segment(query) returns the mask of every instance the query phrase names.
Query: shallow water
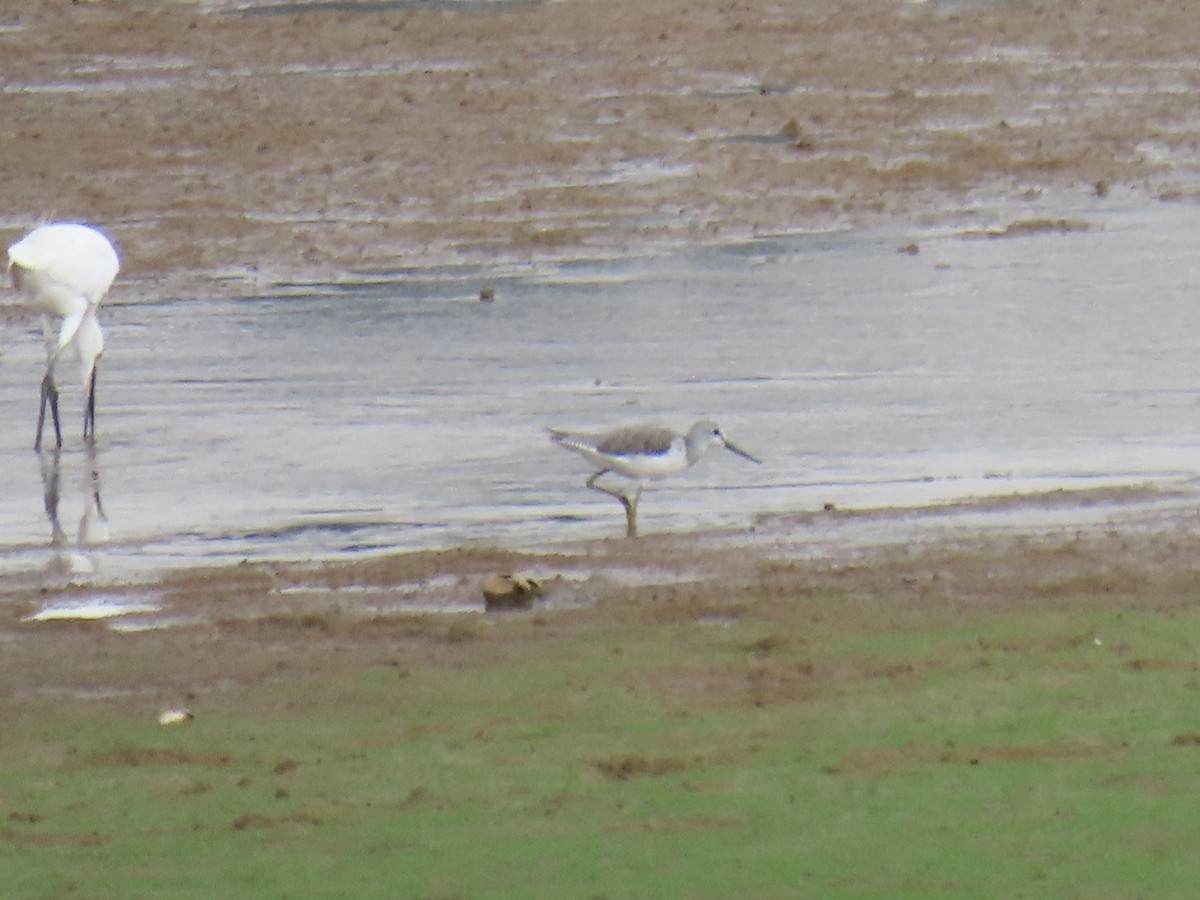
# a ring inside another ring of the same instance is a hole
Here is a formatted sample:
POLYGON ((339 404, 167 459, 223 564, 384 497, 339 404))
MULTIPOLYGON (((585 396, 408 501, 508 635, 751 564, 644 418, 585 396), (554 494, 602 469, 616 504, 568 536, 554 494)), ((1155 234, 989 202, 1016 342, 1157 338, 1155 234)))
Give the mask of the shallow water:
POLYGON ((685 476, 647 488, 640 515, 644 533, 748 525, 760 517, 822 508, 907 506, 1057 487, 1151 483, 1194 488, 1200 373, 1193 344, 1200 327, 1193 208, 1171 205, 1121 209, 1098 202, 1066 213, 1089 221, 1090 231, 996 239, 952 233, 833 233, 774 236, 739 245, 689 248, 653 257, 349 275, 342 285, 283 285, 271 296, 224 299, 185 297, 130 303, 116 286, 103 312, 108 344, 100 375, 98 445, 93 459, 81 447, 81 395, 71 378, 63 389, 65 445, 57 464, 61 535, 56 547, 45 501, 56 465, 31 450, 42 350, 33 330, 7 324, 0 359, 0 453, 7 462, 0 488, 0 574, 48 570, 58 577, 140 577, 163 566, 249 558, 331 557, 368 550, 482 543, 525 548, 564 538, 619 536, 624 522, 618 504, 583 487, 588 464, 547 441, 544 426, 589 428, 650 419, 683 428, 700 416, 714 417, 736 442, 765 459, 761 467, 716 450, 685 476), (495 302, 478 302, 483 287, 495 288, 495 302), (896 252, 916 240, 919 254, 896 252))

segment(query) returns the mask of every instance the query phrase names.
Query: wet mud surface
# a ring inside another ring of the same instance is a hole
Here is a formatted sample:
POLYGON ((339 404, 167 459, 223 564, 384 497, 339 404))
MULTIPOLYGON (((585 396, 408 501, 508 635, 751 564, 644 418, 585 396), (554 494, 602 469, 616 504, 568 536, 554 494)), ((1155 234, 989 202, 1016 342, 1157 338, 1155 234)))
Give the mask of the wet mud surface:
POLYGON ((89 451, 79 442, 80 390, 64 382, 65 447, 60 453, 30 453, 42 353, 36 334, 12 329, 0 363, 0 457, 12 460, 0 497, 0 578, 114 583, 161 569, 266 559, 336 558, 383 551, 488 546, 529 550, 623 533, 623 515, 615 501, 587 488, 588 461, 550 442, 547 427, 588 430, 639 420, 686 430, 698 418, 713 418, 763 465, 715 449, 686 474, 648 485, 638 517, 647 536, 746 528, 758 521, 822 510, 912 509, 982 497, 1142 485, 1166 491, 1193 490, 1200 425, 1192 414, 1200 392, 1191 337, 1200 323, 1190 215, 1181 203, 1103 209, 1094 197, 1071 212, 1087 229, 993 238, 935 229, 826 232, 678 250, 660 257, 550 263, 502 273, 491 267, 417 270, 353 284, 315 284, 276 295, 106 302, 103 310, 108 346, 101 368, 98 441, 89 451), (481 282, 496 286, 493 303, 470 296, 481 282))
POLYGON ((123 291, 156 296, 309 278, 326 279, 417 264, 644 251, 647 245, 735 238, 779 230, 901 221, 957 221, 1003 230, 1048 191, 1188 200, 1195 196, 1199 22, 1184 2, 840 2, 697 4, 684 2, 542 3, 25 3, 1 2, 0 178, 7 188, 0 228, 14 236, 42 217, 101 222, 116 236, 126 259, 123 291))
MULTIPOLYGON (((1192 202, 1196 196, 1200 22, 1186 3, 767 3, 293 4, 21 3, 0 1, 0 176, 6 187, 0 234, 7 242, 44 217, 103 223, 120 244, 127 266, 114 296, 153 301, 349 280, 412 266, 647 254, 659 247, 826 228, 940 224, 997 235, 1073 234, 1083 226, 1060 215, 1056 198, 1192 202)), ((1048 525, 963 531, 953 523, 914 534, 904 518, 882 513, 878 528, 890 537, 813 550, 813 520, 836 539, 836 511, 769 518, 734 536, 719 531, 518 551, 475 549, 391 553, 335 562, 250 563, 161 573, 120 586, 9 584, 4 593, 0 695, 109 693, 177 700, 208 688, 404 658, 457 661, 486 647, 492 633, 478 584, 493 572, 528 571, 547 582, 546 599, 521 621, 570 623, 585 616, 717 618, 830 590, 879 601, 855 607, 868 620, 892 603, 949 616, 964 603, 1015 607, 1093 592, 1139 608, 1181 608, 1190 603, 1197 551, 1189 486, 1170 515, 1142 514, 1138 496, 1069 503, 1048 525), (54 603, 127 606, 126 615, 96 619, 53 615, 54 603)))
POLYGON ((807 622, 837 621, 850 632, 871 632, 954 624, 962 617, 1038 610, 1049 615, 1084 611, 1119 610, 1187 615, 1194 609, 1200 543, 1194 494, 1127 488, 999 498, 922 511, 823 511, 795 517, 764 519, 750 532, 711 532, 558 544, 553 550, 512 551, 484 548, 399 552, 332 561, 258 562, 166 572, 140 582, 115 585, 9 586, 0 619, 7 664, 0 668, 0 696, 17 703, 55 694, 102 698, 144 707, 179 705, 242 684, 378 666, 462 666, 541 638, 616 622, 702 623, 763 619, 803 632, 807 622), (536 578, 544 591, 527 611, 485 611, 483 587, 496 572, 536 578))

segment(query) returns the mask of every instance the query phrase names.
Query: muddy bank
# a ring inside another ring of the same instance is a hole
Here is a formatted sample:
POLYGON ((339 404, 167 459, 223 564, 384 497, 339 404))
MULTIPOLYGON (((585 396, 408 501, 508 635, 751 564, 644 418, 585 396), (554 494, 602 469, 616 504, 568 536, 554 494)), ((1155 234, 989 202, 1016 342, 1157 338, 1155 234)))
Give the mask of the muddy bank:
MULTIPOLYGON (((108 227, 125 253, 124 297, 207 295, 280 280, 326 279, 426 263, 643 252, 664 242, 705 241, 789 229, 948 222, 1002 233, 1073 228, 1046 210, 1061 193, 1192 201, 1200 129, 1194 112, 1200 22, 1184 2, 1049 3, 751 2, 720 6, 676 2, 544 3, 486 6, 300 5, 272 12, 220 3, 27 4, 0 0, 0 177, 6 185, 0 239, 6 241, 45 217, 87 219, 108 227)), ((949 616, 964 604, 1020 605, 1087 596, 1140 608, 1188 608, 1195 578, 1196 539, 1187 516, 1166 526, 987 536, 915 546, 892 543, 855 558, 810 558, 802 539, 779 536, 727 545, 697 537, 599 543, 576 551, 411 553, 317 566, 257 563, 161 575, 149 583, 114 587, 115 600, 152 604, 172 627, 117 632, 108 621, 24 621, 49 602, 103 590, 71 586, 6 589, 0 634, 11 664, 0 670, 0 696, 69 692, 177 694, 352 665, 480 651, 493 629, 479 612, 478 580, 496 570, 521 569, 549 577, 555 628, 589 616, 721 618, 755 605, 836 594, 879 602, 846 606, 869 619, 892 602, 949 616), (430 615, 410 607, 443 598, 461 601, 463 616, 430 615)))
POLYGON ((114 2, 32 4, 0 3, 0 130, 4 241, 43 217, 86 219, 111 228, 126 257, 125 291, 143 295, 217 291, 225 283, 321 278, 435 261, 514 259, 576 253, 618 253, 664 241, 742 237, 756 232, 879 222, 965 221, 1000 228, 1027 215, 1047 191, 1192 199, 1200 128, 1193 112, 1200 24, 1186 3, 977 3, 841 2, 697 4, 680 0, 490 4, 299 3, 271 10, 267 4, 114 2))
MULTIPOLYGON (((1122 610, 1182 614, 1193 610, 1200 541, 1189 513, 1168 521, 1032 529, 956 527, 952 538, 924 525, 924 538, 814 552, 809 538, 842 514, 825 513, 826 520, 766 524, 756 536, 723 533, 567 544, 556 550, 521 553, 486 549, 401 553, 325 563, 259 563, 167 573, 145 583, 105 589, 81 586, 8 591, 0 615, 0 637, 9 663, 0 668, 0 698, 21 704, 33 697, 66 693, 146 706, 183 702, 245 684, 374 666, 464 665, 538 641, 599 623, 712 622, 758 619, 793 623, 836 621, 853 631, 949 625, 968 613, 1122 610), (480 587, 489 572, 530 572, 539 574, 547 591, 530 612, 484 613, 480 587), (47 617, 33 622, 37 611, 84 600, 130 606, 130 615, 91 619, 47 617)), ((1138 492, 1100 493, 1073 498, 1051 495, 1030 501, 1041 505, 1138 503, 1138 492)), ((973 511, 1002 512, 1013 499, 923 515, 952 518, 973 511)))

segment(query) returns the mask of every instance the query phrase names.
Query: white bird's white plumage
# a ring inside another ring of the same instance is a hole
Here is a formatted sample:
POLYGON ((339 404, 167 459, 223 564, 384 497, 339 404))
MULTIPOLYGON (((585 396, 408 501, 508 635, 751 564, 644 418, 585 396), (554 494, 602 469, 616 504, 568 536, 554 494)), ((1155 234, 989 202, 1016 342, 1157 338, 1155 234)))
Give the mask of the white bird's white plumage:
POLYGON ((29 302, 41 311, 64 317, 81 312, 86 304, 99 304, 119 272, 119 259, 110 241, 98 230, 90 226, 73 223, 51 223, 37 227, 8 249, 9 267, 18 266, 28 274, 28 288, 19 284, 19 289, 29 302))
POLYGON ((104 349, 103 333, 97 317, 98 307, 119 272, 119 259, 110 239, 93 227, 75 223, 50 223, 38 227, 8 248, 8 267, 11 279, 25 306, 41 314, 48 366, 43 381, 36 448, 40 448, 46 404, 50 405, 58 446, 61 442, 57 405, 57 389, 54 381, 55 369, 65 353, 72 352, 80 363, 80 376, 86 395, 84 437, 94 436, 96 363, 104 349), (53 318, 62 319, 56 336, 53 318))
POLYGON ((578 432, 550 429, 551 440, 562 446, 576 451, 598 468, 586 483, 588 487, 616 497, 624 506, 627 517, 627 535, 636 536, 636 511, 642 488, 646 481, 659 479, 683 472, 695 465, 712 446, 720 446, 755 463, 761 461, 730 442, 716 423, 710 420, 701 420, 693 425, 685 435, 661 426, 639 424, 619 427, 605 432, 578 432), (638 489, 632 498, 620 492, 597 485, 596 479, 611 472, 638 482, 638 489))

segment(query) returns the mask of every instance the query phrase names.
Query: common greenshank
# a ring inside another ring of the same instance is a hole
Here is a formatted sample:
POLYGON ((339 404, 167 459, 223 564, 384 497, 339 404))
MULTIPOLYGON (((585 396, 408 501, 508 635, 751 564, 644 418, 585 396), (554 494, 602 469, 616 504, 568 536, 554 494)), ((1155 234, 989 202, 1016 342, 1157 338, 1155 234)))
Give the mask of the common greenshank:
POLYGON ((599 469, 587 479, 586 487, 609 495, 620 501, 626 513, 628 537, 637 536, 637 509, 643 487, 647 480, 659 479, 689 470, 713 446, 720 446, 755 463, 761 463, 759 459, 730 442, 716 423, 710 420, 702 420, 693 425, 685 435, 663 426, 637 424, 619 427, 602 433, 589 433, 550 429, 551 440, 562 446, 576 451, 599 469), (597 484, 598 478, 611 472, 637 482, 637 488, 632 497, 620 491, 597 484))

